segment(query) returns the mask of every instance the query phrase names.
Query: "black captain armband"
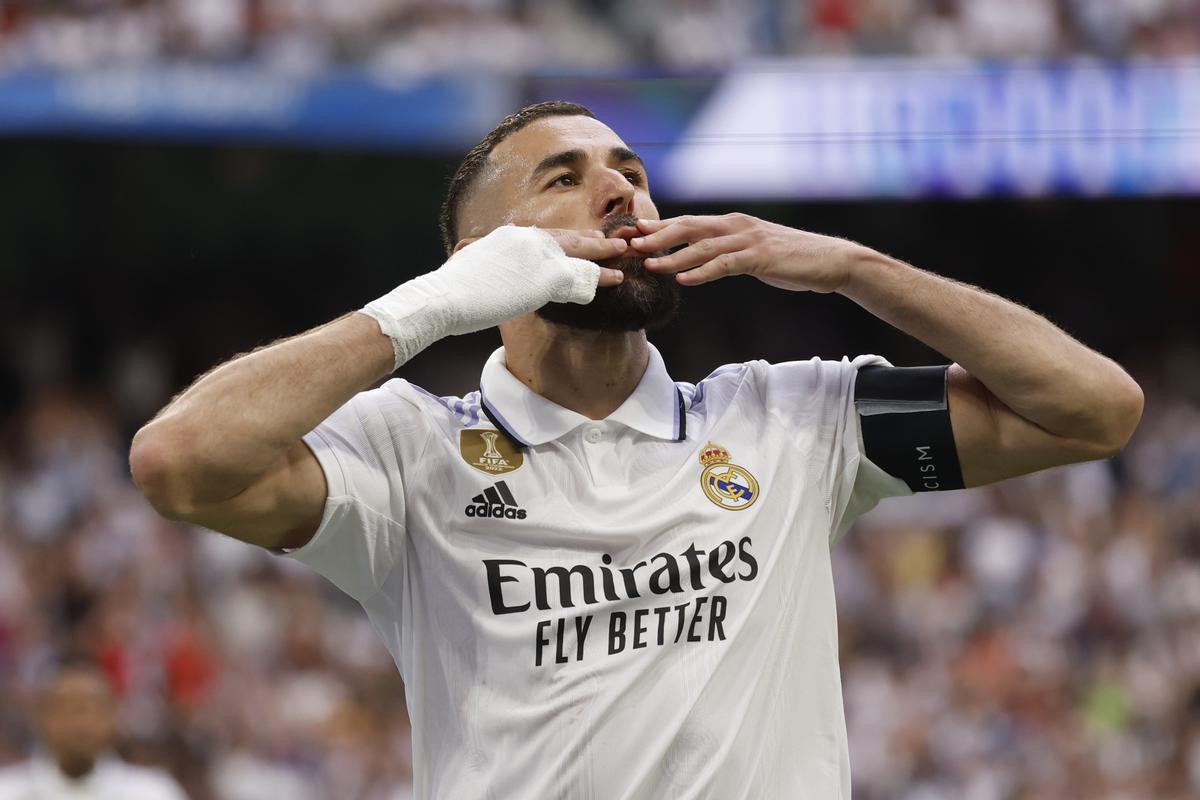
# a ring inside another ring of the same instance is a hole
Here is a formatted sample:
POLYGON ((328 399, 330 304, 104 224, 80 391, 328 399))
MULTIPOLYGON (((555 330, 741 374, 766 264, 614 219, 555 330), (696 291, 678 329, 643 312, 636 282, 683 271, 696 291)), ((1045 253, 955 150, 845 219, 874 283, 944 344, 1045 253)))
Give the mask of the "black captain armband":
POLYGON ((948 365, 921 367, 899 367, 873 366, 860 369, 855 383, 854 400, 860 419, 863 442, 867 458, 889 474, 902 480, 915 492, 948 490, 965 488, 952 430, 947 397, 948 365))

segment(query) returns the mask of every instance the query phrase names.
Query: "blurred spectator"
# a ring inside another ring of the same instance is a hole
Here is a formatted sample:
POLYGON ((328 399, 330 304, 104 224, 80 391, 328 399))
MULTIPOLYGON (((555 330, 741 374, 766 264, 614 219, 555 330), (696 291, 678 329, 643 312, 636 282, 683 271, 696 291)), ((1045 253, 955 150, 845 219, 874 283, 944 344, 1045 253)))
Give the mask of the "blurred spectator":
POLYGON ((285 70, 308 71, 340 63, 363 64, 396 76, 455 70, 523 74, 536 70, 647 67, 720 69, 748 57, 795 54, 884 55, 918 54, 990 57, 1053 57, 1076 54, 1105 55, 1200 55, 1200 0, 637 0, 166 0, 14 0, 0 4, 0 68, 43 67, 70 69, 167 61, 257 61, 285 70))
MULTIPOLYGON (((980 490, 889 500, 867 516, 834 552, 846 703, 856 800, 1048 800, 1061 798, 1182 800, 1200 795, 1200 410, 1191 382, 1200 369, 1194 349, 1166 354, 1168 386, 1148 382, 1144 424, 1119 459, 1056 469, 980 490)), ((61 652, 87 652, 99 660, 119 691, 122 755, 171 769, 193 800, 252 800, 275 795, 298 799, 405 800, 411 796, 411 743, 402 682, 359 607, 303 568, 232 540, 161 520, 128 483, 123 403, 142 403, 114 374, 110 396, 42 387, 9 419, 0 418, 0 528, 0 763, 26 758, 34 739, 21 712, 46 666, 61 652)))
MULTIPOLYGON (((218 535, 165 522, 148 507, 129 481, 126 460, 128 442, 120 422, 132 412, 94 393, 31 387, 30 401, 14 417, 0 417, 0 766, 29 757, 35 740, 24 710, 34 706, 40 677, 62 652, 88 653, 101 664, 118 694, 120 731, 115 749, 131 760, 170 769, 193 800, 254 800, 277 795, 297 799, 406 800, 411 790, 410 738, 402 681, 357 605, 346 602, 305 569, 218 535)), ((113 397, 137 407, 142 395, 126 393, 122 372, 110 376, 113 397)))
POLYGON ((0 800, 100 800, 119 797, 125 800, 184 800, 184 795, 179 786, 161 770, 129 765, 110 755, 116 729, 116 699, 108 679, 96 664, 76 662, 65 666, 52 676, 38 694, 36 712, 41 739, 46 751, 25 763, 0 770, 0 800))

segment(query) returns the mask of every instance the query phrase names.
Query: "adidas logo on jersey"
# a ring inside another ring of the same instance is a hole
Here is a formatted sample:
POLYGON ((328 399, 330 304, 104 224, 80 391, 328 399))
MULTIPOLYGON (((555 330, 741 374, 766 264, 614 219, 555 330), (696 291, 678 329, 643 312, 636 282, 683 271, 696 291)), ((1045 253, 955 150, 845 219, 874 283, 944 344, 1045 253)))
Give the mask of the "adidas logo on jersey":
POLYGON ((466 517, 518 519, 526 519, 527 511, 519 506, 507 485, 504 481, 500 481, 495 484, 473 498, 470 504, 465 507, 466 517))

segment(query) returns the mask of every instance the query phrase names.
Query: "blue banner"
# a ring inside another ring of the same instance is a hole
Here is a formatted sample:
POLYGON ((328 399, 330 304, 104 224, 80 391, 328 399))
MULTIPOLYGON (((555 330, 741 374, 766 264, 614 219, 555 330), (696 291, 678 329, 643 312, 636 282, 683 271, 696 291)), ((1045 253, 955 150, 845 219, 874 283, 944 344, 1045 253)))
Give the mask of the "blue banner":
POLYGON ((725 78, 666 158, 657 185, 678 200, 706 200, 740 198, 869 197, 1017 195, 1023 196, 1194 193, 1200 190, 1200 61, 1102 63, 1090 60, 1048 64, 948 62, 921 60, 772 61, 747 64, 725 78))
POLYGON ((496 76, 458 75, 400 79, 359 69, 305 76, 272 73, 259 67, 174 64, 61 73, 27 72, 0 74, 0 136, 60 135, 248 141, 340 147, 385 148, 461 154, 506 114, 533 99, 562 98, 586 102, 646 159, 655 194, 686 201, 697 200, 949 196, 1132 195, 1200 192, 1200 60, 1105 62, 1083 60, 1052 63, 944 61, 918 59, 756 61, 744 64, 727 75, 627 75, 535 76, 525 82, 496 76))
POLYGON ((117 68, 60 73, 30 72, 0 75, 0 135, 126 136, 199 140, 242 140, 339 146, 379 147, 458 152, 471 145, 519 102, 509 82, 498 78, 442 76, 409 81, 389 80, 359 71, 332 72, 309 78, 277 74, 250 66, 158 65, 153 68, 117 68))

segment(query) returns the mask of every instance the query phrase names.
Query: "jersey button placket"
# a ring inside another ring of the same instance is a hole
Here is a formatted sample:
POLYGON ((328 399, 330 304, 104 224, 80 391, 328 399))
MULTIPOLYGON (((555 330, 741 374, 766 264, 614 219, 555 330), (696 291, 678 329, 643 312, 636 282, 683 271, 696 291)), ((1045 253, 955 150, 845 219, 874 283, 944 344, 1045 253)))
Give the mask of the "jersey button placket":
POLYGON ((612 469, 611 458, 611 434, 604 423, 593 423, 588 425, 581 431, 582 445, 582 456, 588 467, 592 484, 596 486, 604 486, 619 479, 619 472, 612 469))

